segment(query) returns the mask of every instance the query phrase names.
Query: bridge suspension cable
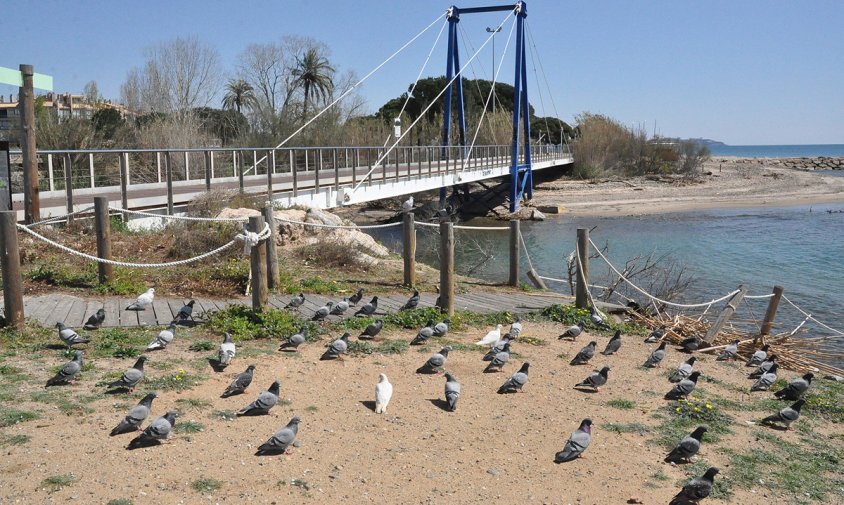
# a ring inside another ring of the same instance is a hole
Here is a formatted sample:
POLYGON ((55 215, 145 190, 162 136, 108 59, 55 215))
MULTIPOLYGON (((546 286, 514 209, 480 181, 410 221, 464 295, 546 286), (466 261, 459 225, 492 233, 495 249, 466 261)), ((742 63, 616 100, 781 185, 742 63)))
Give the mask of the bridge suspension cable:
MULTIPOLYGON (((540 70, 547 89, 549 93, 549 96, 555 116, 560 123, 560 128, 563 129, 563 123, 555 103, 553 91, 551 91, 550 84, 546 75, 542 61, 531 30, 530 23, 526 21, 525 26, 527 35, 532 47, 536 54, 536 60, 538 61, 540 70)), ((561 132, 561 143, 565 143, 565 139, 561 132)))

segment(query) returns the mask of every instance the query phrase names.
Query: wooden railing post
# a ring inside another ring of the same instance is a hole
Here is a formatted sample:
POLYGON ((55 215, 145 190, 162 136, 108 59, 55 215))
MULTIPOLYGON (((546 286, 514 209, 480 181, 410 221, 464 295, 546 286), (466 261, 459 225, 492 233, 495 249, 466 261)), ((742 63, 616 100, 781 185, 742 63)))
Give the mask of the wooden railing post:
POLYGON ((776 284, 773 288, 773 295, 770 299, 769 302, 760 331, 760 336, 769 336, 772 329, 778 306, 783 294, 784 288, 776 284))
MULTIPOLYGON (((251 248, 252 295, 252 304, 253 310, 261 311, 266 307, 268 300, 267 267, 267 249, 266 240, 262 240, 255 246, 251 248)), ((249 231, 259 233, 264 229, 265 221, 263 216, 251 216, 249 219, 249 231)))
MULTIPOLYGON (((108 198, 103 196, 99 196, 94 198, 95 208, 95 226, 97 245, 97 256, 102 259, 112 260, 111 235, 108 198)), ((112 265, 98 261, 98 277, 101 284, 107 283, 112 279, 113 271, 112 265)))
POLYGON ((22 75, 23 86, 19 88, 19 112, 21 124, 21 145, 23 161, 23 172, 24 206, 25 223, 29 224, 40 220, 40 200, 37 161, 36 144, 35 100, 33 82, 34 69, 32 65, 20 64, 19 69, 22 75))
POLYGON ((270 224, 270 235, 266 242, 267 246, 267 285, 268 289, 276 289, 279 285, 279 280, 280 276, 278 262, 276 238, 277 229, 273 214, 273 206, 265 206, 261 212, 266 223, 270 224))
POLYGON ((586 228, 577 228, 577 241, 578 255, 579 261, 576 257, 575 261, 578 261, 576 270, 577 274, 576 295, 575 304, 577 308, 588 308, 589 302, 588 298, 589 268, 589 230, 586 228))
POLYGON ((440 309, 451 317, 454 312, 454 242, 453 223, 449 222, 441 222, 440 227, 441 248, 440 251, 440 309))
POLYGON ((415 217, 413 212, 406 212, 403 216, 403 247, 402 252, 403 256, 404 276, 404 284, 409 287, 414 286, 416 282, 415 262, 416 246, 415 217))
POLYGON ((16 224, 16 211, 3 210, 0 214, 0 270, 3 278, 4 314, 7 326, 21 331, 24 326, 24 312, 22 279, 20 271, 20 260, 16 224))
POLYGON ((738 293, 731 297, 718 317, 713 325, 709 329, 703 339, 706 344, 710 345, 716 336, 727 322, 732 316, 736 310, 739 304, 743 299, 747 291, 747 287, 743 285, 738 285, 738 293))
POLYGON ((509 265, 509 280, 508 284, 517 288, 519 281, 520 246, 520 221, 515 219, 509 221, 510 232, 509 265))
POLYGON ((205 181, 206 191, 211 191, 211 182, 212 174, 211 176, 212 166, 212 160, 211 162, 212 151, 204 151, 204 161, 205 181))
POLYGON ((274 190, 273 189, 273 176, 276 170, 276 150, 272 150, 267 152, 267 161, 268 165, 267 170, 267 189, 268 201, 272 203, 274 190))
POLYGON ((173 176, 171 158, 171 154, 168 150, 165 153, 165 165, 167 193, 167 205, 168 215, 172 215, 174 213, 173 196, 173 176))

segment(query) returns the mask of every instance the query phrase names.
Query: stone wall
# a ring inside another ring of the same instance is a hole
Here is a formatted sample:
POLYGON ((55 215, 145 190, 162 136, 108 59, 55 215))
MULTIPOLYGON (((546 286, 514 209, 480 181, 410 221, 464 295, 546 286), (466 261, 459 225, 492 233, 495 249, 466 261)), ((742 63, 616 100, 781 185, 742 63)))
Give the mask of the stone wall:
POLYGON ((782 168, 787 168, 807 171, 822 170, 844 170, 844 158, 840 157, 803 157, 799 158, 741 158, 734 160, 735 163, 744 164, 762 165, 771 167, 782 168))

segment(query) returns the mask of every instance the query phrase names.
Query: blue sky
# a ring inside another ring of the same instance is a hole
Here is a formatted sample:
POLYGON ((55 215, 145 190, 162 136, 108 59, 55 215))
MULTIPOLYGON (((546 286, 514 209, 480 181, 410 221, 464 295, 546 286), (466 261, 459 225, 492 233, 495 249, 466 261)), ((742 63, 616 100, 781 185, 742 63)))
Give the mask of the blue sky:
MULTIPOLYGON (((732 144, 783 144, 844 143, 844 1, 787 2, 783 1, 586 1, 532 0, 528 2, 528 21, 560 115, 570 123, 579 112, 605 113, 629 125, 639 125, 663 135, 712 138, 732 144)), ((4 6, 0 45, 0 66, 16 68, 20 63, 32 63, 38 72, 54 75, 56 91, 80 91, 87 81, 96 80, 103 96, 115 99, 128 69, 142 62, 144 47, 179 36, 193 35, 217 48, 225 69, 233 71, 238 54, 249 44, 273 41, 286 34, 308 35, 329 44, 335 66, 364 75, 443 12, 451 3, 426 1, 228 1, 195 0, 130 2, 116 1, 40 1, 22 9, 4 6)), ((439 24, 364 85, 362 90, 371 111, 403 91, 415 78, 439 30, 439 24)), ((503 14, 463 16, 460 25, 476 49, 487 36, 485 28, 502 22, 503 14)), ((445 48, 441 40, 425 75, 442 74, 445 66, 445 48)), ((491 78, 491 45, 478 58, 486 73, 475 65, 478 77, 491 78)), ((530 68, 530 100, 541 114, 538 84, 530 68)), ((495 41, 499 56, 510 26, 509 19, 495 41)), ((554 115, 547 86, 541 85, 547 115, 554 115)), ((499 79, 513 83, 512 63, 506 64, 499 79)), ((474 0, 456 4, 465 7, 489 4, 474 0)), ((18 89, 0 86, 0 92, 16 94, 18 89)))

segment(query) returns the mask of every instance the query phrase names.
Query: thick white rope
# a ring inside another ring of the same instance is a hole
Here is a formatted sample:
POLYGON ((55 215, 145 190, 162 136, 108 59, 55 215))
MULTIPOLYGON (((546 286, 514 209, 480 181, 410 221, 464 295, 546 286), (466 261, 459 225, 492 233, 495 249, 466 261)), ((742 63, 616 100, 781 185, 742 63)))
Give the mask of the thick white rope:
MULTIPOLYGON (((470 230, 500 231, 504 231, 511 229, 508 227, 492 227, 476 226, 454 225, 453 228, 455 229, 470 230)), ((418 221, 415 224, 420 226, 437 228, 439 227, 439 223, 430 223, 418 221)))
POLYGON ((773 297, 774 295, 772 292, 771 294, 763 295, 746 295, 745 294, 744 299, 752 299, 750 300, 757 299, 768 299, 773 297))
POLYGON ((236 222, 241 223, 247 221, 249 217, 235 218, 209 218, 185 216, 181 216, 161 214, 139 211, 123 209, 118 207, 109 206, 109 209, 115 212, 118 212, 165 219, 174 220, 208 222, 236 222))
POLYGON ((809 319, 828 330, 838 335, 844 335, 844 332, 833 328, 823 323, 815 318, 810 314, 802 309, 794 303, 783 294, 782 298, 798 311, 809 319))
POLYGON ((44 219, 28 225, 23 225, 29 228, 41 225, 48 224, 65 220, 69 217, 75 216, 83 214, 90 212, 94 210, 93 206, 77 211, 72 212, 61 216, 57 216, 44 219))

